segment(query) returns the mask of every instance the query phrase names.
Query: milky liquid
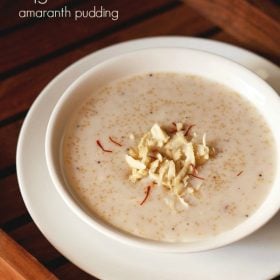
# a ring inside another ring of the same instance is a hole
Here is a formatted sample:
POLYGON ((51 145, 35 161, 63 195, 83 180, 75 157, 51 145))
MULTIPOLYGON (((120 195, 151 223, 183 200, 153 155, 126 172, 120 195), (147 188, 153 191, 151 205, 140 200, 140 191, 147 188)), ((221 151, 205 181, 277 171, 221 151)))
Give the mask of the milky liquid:
POLYGON ((124 80, 116 81, 92 95, 75 113, 66 130, 63 145, 63 158, 65 173, 69 184, 79 199, 95 215, 112 225, 124 231, 146 238, 165 241, 188 241, 206 238, 231 229, 250 217, 264 200, 271 187, 275 171, 275 144, 271 133, 262 117, 252 105, 227 87, 200 77, 169 73, 154 73, 138 76, 134 76, 124 80), (145 195, 144 191, 150 180, 145 179, 133 184, 127 179, 131 171, 125 160, 128 147, 135 147, 144 133, 148 131, 155 122, 162 126, 171 125, 172 122, 183 122, 187 124, 195 124, 194 131, 200 136, 207 133, 207 143, 215 147, 218 152, 217 156, 201 167, 199 175, 205 178, 198 194, 191 199, 191 207, 181 212, 174 211, 163 201, 169 192, 160 186, 154 187, 145 203, 140 205, 145 195), (97 140, 112 153, 102 151, 96 143, 97 140), (122 145, 122 148, 108 140, 110 136, 122 145), (130 133, 135 135, 134 141, 129 138, 130 133))

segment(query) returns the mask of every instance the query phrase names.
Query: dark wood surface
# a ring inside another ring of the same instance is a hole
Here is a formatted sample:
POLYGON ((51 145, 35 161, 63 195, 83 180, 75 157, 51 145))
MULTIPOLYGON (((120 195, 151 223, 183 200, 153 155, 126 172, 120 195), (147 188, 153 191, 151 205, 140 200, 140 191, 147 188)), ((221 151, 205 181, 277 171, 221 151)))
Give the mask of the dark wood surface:
MULTIPOLYGON (((18 10, 35 8, 33 1, 25 0, 14 1, 6 0, 0 0, 0 156, 0 224, 2 229, 60 279, 97 279, 83 272, 64 257, 49 243, 34 224, 25 207, 20 194, 16 176, 15 155, 17 139, 22 122, 32 103, 46 84, 66 67, 80 58, 99 49, 122 41, 149 36, 166 35, 179 35, 200 37, 219 40, 241 46, 260 54, 278 64, 280 60, 280 10, 279 1, 265 0, 236 0, 232 1, 222 0, 159 0, 147 1, 114 0, 94 1, 94 5, 102 5, 108 9, 119 9, 119 21, 88 19, 76 21, 72 19, 19 19, 18 10)), ((80 1, 68 0, 49 0, 46 8, 53 9, 61 7, 67 3, 69 9, 90 9, 93 1, 87 0, 80 1)))
POLYGON ((41 279, 54 280, 58 279, 48 270, 35 258, 29 253, 25 250, 15 241, 4 232, 0 228, 0 279, 21 280, 34 280, 41 279))

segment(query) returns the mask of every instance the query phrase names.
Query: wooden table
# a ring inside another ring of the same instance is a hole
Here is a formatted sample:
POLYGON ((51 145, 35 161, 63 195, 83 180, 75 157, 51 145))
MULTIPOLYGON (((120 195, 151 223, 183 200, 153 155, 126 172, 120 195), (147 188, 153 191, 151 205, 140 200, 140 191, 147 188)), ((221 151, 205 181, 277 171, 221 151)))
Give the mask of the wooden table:
POLYGON ((109 18, 97 19, 81 19, 76 21, 72 18, 55 18, 51 19, 29 18, 20 18, 18 14, 19 10, 36 9, 59 9, 66 5, 70 11, 92 9, 93 1, 96 6, 101 6, 101 1, 49 0, 46 5, 34 4, 34 0, 0 0, 0 80, 0 214, 0 220, 1 228, 7 233, 50 271, 60 279, 95 279, 82 271, 71 263, 56 250, 52 246, 35 226, 25 207, 20 194, 16 177, 15 154, 18 135, 22 122, 32 103, 46 84, 67 66, 84 56, 101 48, 123 41, 136 38, 159 35, 174 35, 193 36, 214 39, 234 44, 256 52, 276 63, 280 63, 280 10, 279 1, 265 0, 236 0, 232 1, 222 0, 188 0, 184 1, 172 0, 135 1, 127 0, 112 1, 106 0, 102 1, 102 6, 109 10, 117 9, 119 13, 119 19, 114 21, 109 18))

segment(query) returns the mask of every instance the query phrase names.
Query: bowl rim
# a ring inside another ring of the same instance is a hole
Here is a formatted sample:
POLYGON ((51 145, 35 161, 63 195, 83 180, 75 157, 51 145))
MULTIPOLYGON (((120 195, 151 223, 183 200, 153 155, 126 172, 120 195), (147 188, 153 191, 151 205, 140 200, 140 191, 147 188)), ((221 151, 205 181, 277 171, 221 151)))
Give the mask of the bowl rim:
MULTIPOLYGON (((222 233, 210 238, 189 242, 166 242, 150 240, 130 234, 110 225, 105 222, 103 223, 96 220, 82 209, 66 188, 60 181, 55 167, 52 149, 53 131, 61 108, 63 107, 65 102, 71 95, 75 95, 75 90, 86 80, 97 72, 103 67, 107 67, 111 64, 123 59, 129 56, 141 53, 160 52, 164 51, 187 52, 191 52, 210 57, 237 69, 251 76, 256 82, 261 84, 267 91, 265 94, 278 99, 278 103, 280 106, 280 101, 279 97, 272 87, 269 85, 256 74, 240 64, 222 56, 205 51, 188 48, 174 47, 159 47, 157 48, 149 48, 133 51, 110 58, 92 67, 80 76, 67 88, 59 99, 52 111, 47 127, 45 138, 45 153, 48 170, 52 181, 56 189, 63 200, 68 206, 79 218, 101 233, 114 239, 126 244, 142 248, 165 252, 199 252, 217 248, 228 245, 241 239, 251 234, 261 227, 266 223, 277 213, 280 208, 280 198, 277 204, 270 212, 258 225, 242 234, 236 235, 234 238, 230 236, 219 240, 222 233)), ((270 192, 274 187, 275 182, 273 182, 270 192)), ((232 232, 232 229, 226 232, 232 232)))

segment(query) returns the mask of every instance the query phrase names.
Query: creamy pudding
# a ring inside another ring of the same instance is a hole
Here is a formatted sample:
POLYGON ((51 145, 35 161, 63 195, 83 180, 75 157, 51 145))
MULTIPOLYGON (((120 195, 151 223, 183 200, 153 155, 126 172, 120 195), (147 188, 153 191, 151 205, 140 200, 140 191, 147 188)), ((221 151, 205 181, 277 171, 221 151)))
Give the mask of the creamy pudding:
POLYGON ((231 229, 250 217, 262 203, 270 190, 275 174, 275 145, 272 134, 263 118, 251 104, 237 93, 221 84, 200 77, 174 73, 149 73, 115 81, 94 93, 74 113, 65 132, 63 143, 62 162, 68 184, 78 198, 92 213, 112 225, 126 232, 149 239, 173 242, 178 241, 191 241, 207 238, 231 229), (187 209, 174 209, 166 200, 170 194, 168 190, 158 184, 151 188, 144 204, 144 199, 147 193, 147 186, 153 181, 148 176, 134 183, 129 180, 131 170, 124 158, 130 148, 136 146, 143 135, 156 123, 166 127, 179 122, 187 126, 194 125, 191 132, 201 138, 206 132, 208 144, 216 150, 216 156, 208 160, 199 170, 199 176, 204 179, 202 184, 194 180, 193 184, 200 187, 189 199, 187 209))

